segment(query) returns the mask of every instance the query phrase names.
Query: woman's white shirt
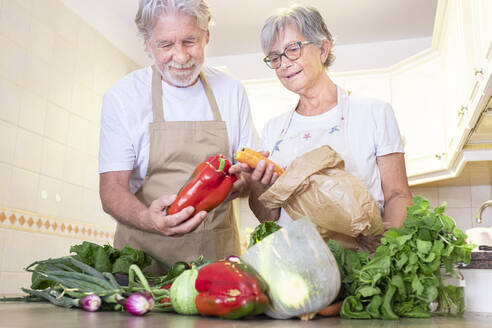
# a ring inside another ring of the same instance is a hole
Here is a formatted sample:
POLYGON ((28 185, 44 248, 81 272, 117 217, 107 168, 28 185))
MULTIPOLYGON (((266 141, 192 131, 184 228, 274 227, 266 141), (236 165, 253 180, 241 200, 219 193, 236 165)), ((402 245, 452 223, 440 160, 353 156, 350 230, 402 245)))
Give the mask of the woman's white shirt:
MULTIPOLYGON (((375 99, 351 94, 349 98, 347 129, 347 138, 351 163, 346 164, 354 167, 357 176, 367 187, 382 212, 384 207, 384 195, 382 190, 380 173, 375 158, 393 153, 400 153, 404 152, 399 130, 392 108, 388 103, 375 99)), ((303 135, 314 129, 336 129, 338 117, 339 105, 324 113, 314 116, 304 116, 294 113, 289 127, 285 133, 285 137, 292 137, 299 136, 300 144, 303 135)), ((261 145, 261 150, 276 151, 283 143, 278 144, 280 134, 289 116, 289 111, 269 121, 262 130, 261 145)), ((288 163, 292 162, 295 158, 313 149, 307 148, 303 152, 290 146, 287 153, 290 157, 288 163)), ((339 147, 345 147, 344 143, 337 144, 337 138, 332 138, 335 144, 326 143, 340 154, 344 151, 339 147)))

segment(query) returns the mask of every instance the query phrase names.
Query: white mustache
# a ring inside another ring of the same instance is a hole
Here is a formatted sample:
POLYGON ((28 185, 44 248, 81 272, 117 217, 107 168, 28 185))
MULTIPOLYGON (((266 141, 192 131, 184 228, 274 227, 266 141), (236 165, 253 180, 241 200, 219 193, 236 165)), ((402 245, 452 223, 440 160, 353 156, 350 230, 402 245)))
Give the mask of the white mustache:
POLYGON ((191 60, 184 64, 180 64, 173 61, 170 62, 166 64, 167 68, 185 69, 190 68, 195 65, 195 61, 193 60, 191 60))

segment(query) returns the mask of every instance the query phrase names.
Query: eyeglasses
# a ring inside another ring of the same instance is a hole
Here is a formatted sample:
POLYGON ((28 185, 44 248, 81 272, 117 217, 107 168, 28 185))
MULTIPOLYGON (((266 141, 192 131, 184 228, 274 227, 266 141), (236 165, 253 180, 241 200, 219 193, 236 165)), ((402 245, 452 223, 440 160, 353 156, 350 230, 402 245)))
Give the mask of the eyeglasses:
POLYGON ((301 57, 301 50, 303 46, 313 43, 312 41, 297 41, 286 46, 282 54, 272 54, 264 58, 263 61, 272 69, 278 69, 281 65, 281 57, 284 56, 290 60, 295 60, 301 57))

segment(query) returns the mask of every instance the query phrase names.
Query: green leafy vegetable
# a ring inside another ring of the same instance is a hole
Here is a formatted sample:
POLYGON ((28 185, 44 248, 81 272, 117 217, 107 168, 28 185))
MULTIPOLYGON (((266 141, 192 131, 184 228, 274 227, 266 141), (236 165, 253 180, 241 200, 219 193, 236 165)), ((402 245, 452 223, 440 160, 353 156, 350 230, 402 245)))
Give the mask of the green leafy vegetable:
POLYGON ((344 249, 334 241, 330 241, 328 245, 336 259, 343 277, 341 297, 344 301, 341 311, 341 317, 349 318, 397 319, 401 317, 425 318, 430 316, 429 304, 437 299, 439 303, 439 314, 462 314, 464 310, 462 289, 442 285, 441 268, 455 277, 454 265, 460 262, 469 263, 471 250, 476 246, 465 243, 466 235, 456 227, 453 220, 444 214, 446 203, 431 211, 427 200, 417 195, 413 200, 413 206, 407 207, 407 216, 402 228, 391 228, 386 233, 372 258, 366 253, 358 253, 344 249))
POLYGON ((269 235, 275 232, 280 229, 281 229, 281 226, 272 221, 267 221, 257 226, 251 235, 248 248, 252 247, 254 245, 269 235))
POLYGON ((142 269, 150 265, 153 259, 142 251, 133 249, 129 246, 125 246, 121 251, 108 245, 101 246, 90 242, 85 241, 79 245, 75 245, 70 248, 70 253, 77 253, 72 257, 92 267, 101 272, 107 272, 124 274, 128 274, 129 267, 133 264, 135 264, 142 269))

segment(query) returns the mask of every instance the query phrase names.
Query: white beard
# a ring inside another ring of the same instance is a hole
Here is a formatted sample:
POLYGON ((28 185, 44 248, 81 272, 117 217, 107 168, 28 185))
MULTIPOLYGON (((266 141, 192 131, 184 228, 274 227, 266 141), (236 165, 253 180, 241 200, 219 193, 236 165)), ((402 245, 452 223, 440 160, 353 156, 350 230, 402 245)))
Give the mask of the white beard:
POLYGON ((169 62, 162 67, 158 65, 152 53, 152 57, 156 65, 157 69, 165 80, 175 86, 180 87, 186 87, 190 86, 195 83, 200 73, 201 68, 202 64, 198 65, 194 59, 190 59, 186 64, 180 64, 173 61, 169 62), (193 65, 194 67, 193 71, 179 72, 172 69, 175 68, 179 69, 192 67, 193 65))

